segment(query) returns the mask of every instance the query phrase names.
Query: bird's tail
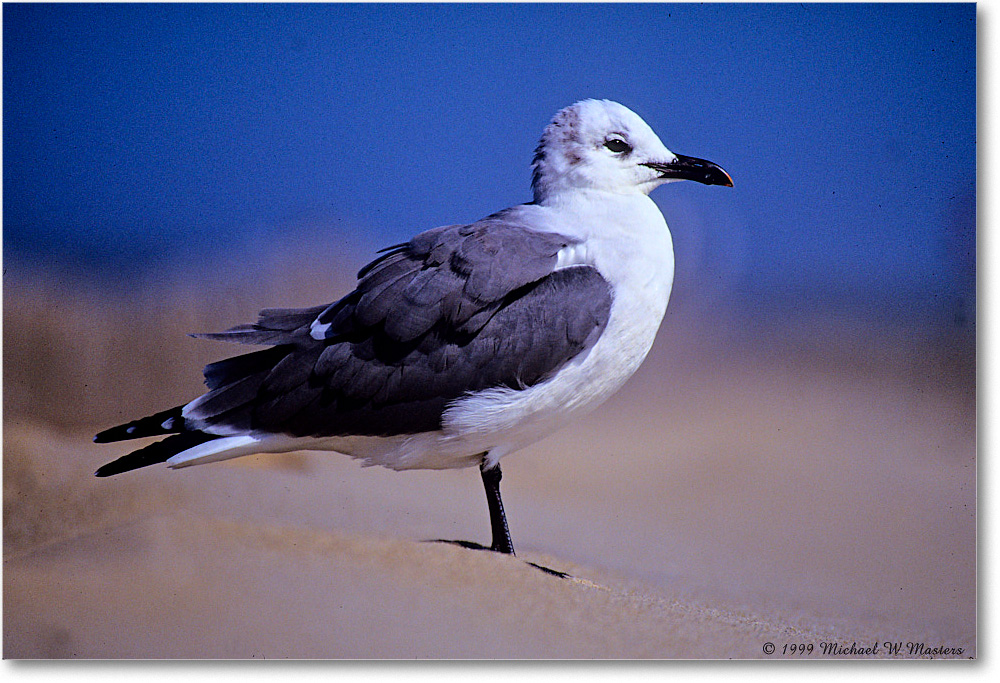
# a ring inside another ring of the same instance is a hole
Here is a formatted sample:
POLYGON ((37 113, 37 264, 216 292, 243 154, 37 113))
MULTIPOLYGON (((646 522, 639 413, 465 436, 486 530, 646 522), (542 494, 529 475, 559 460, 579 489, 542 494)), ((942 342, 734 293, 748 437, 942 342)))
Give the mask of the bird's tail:
MULTIPOLYGON (((163 462, 177 454, 219 437, 214 435, 196 431, 192 431, 173 435, 169 437, 123 456, 114 461, 99 468, 94 474, 99 477, 105 477, 163 462)), ((122 438, 132 438, 130 435, 122 438)))

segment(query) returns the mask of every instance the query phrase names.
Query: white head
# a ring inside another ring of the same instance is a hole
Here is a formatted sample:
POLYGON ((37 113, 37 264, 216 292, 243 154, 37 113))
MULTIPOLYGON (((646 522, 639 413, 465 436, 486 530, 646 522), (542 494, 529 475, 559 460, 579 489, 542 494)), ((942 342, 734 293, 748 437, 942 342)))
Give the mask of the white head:
POLYGON ((727 173, 711 162, 675 154, 665 147, 650 127, 636 113, 613 101, 586 99, 559 111, 544 131, 532 164, 534 201, 539 204, 562 192, 587 189, 623 194, 647 194, 658 185, 675 180, 690 179, 707 184, 733 185, 727 173))

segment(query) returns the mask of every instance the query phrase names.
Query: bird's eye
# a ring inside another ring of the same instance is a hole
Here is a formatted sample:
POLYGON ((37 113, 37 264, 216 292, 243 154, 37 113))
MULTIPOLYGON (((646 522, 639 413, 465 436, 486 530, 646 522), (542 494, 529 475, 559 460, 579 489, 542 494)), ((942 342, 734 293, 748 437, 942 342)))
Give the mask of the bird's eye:
POLYGON ((622 139, 618 138, 609 138, 603 145, 612 152, 616 154, 628 153, 632 151, 633 148, 626 142, 622 139))

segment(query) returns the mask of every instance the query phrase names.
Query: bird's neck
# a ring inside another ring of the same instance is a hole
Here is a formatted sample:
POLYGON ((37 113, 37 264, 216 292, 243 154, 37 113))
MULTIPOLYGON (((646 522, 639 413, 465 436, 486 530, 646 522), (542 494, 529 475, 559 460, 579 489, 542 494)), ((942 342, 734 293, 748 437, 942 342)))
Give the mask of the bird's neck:
POLYGON ((536 178, 532 184, 533 198, 533 204, 542 205, 561 205, 578 201, 588 198, 592 201, 599 201, 603 199, 648 197, 647 188, 631 185, 620 188, 609 189, 565 181, 561 182, 543 178, 536 178))
POLYGON ((536 209, 548 218, 558 218, 550 223, 553 231, 579 238, 587 247, 580 252, 588 254, 588 260, 613 284, 634 291, 661 315, 669 295, 673 278, 674 258, 671 234, 658 207, 646 194, 621 194, 596 190, 577 190, 573 192, 553 194, 536 209))

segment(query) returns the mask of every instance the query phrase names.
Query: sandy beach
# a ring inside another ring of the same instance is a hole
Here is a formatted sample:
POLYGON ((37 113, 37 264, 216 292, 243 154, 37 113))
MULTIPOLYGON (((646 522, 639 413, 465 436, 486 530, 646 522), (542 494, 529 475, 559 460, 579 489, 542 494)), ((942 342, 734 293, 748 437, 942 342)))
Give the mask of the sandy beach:
POLYGON ((504 493, 517 559, 434 541, 488 542, 488 516, 477 470, 393 473, 329 454, 262 456, 175 471, 156 466, 102 481, 92 471, 129 447, 90 444, 90 435, 105 424, 56 424, 24 413, 11 395, 28 374, 9 368, 16 358, 6 357, 4 448, 4 658, 833 658, 976 657, 976 485, 974 392, 946 363, 918 352, 924 342, 880 339, 835 356, 798 352, 774 343, 741 350, 691 334, 680 306, 637 376, 594 416, 504 460, 504 493), (564 580, 538 570, 528 561, 571 574, 564 580), (789 645, 813 645, 808 655, 791 655, 789 645))

